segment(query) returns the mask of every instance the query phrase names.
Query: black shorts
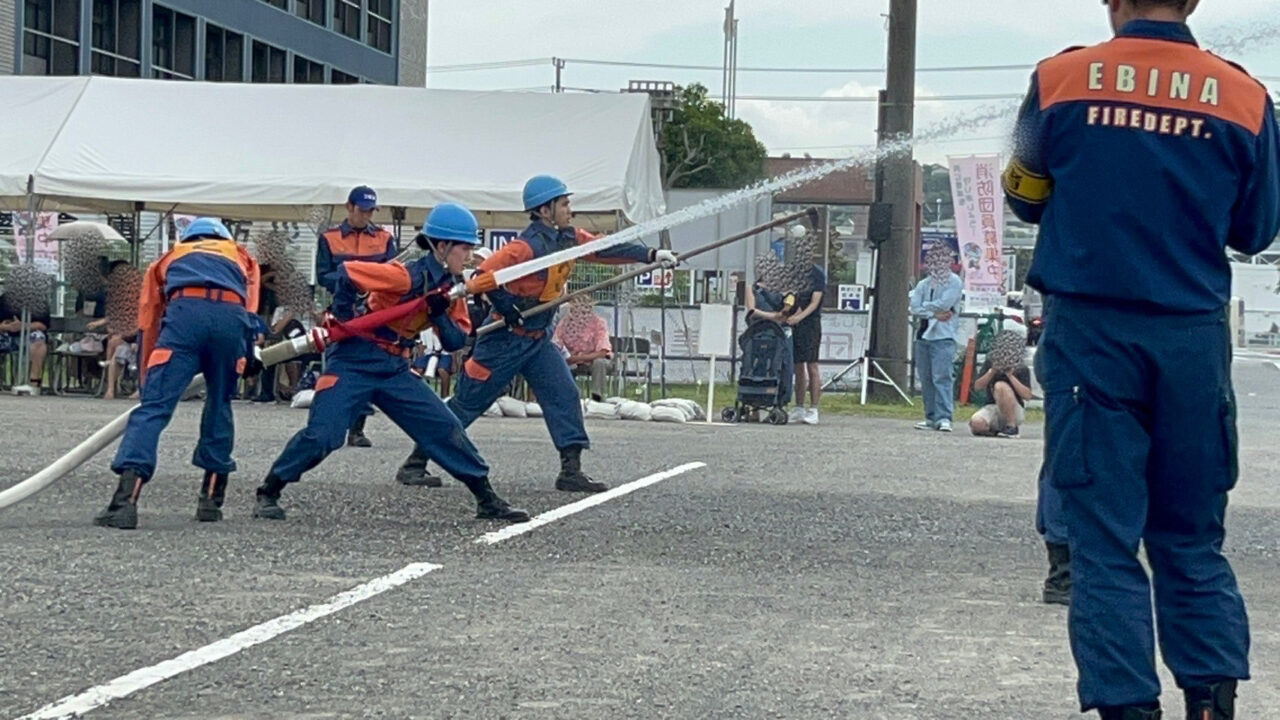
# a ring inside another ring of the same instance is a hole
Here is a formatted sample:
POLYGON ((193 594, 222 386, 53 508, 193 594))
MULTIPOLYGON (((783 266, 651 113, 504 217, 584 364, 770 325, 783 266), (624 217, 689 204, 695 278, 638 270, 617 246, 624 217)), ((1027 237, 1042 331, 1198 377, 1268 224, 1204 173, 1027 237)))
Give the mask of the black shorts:
POLYGON ((820 316, 811 315, 793 327, 792 335, 794 354, 794 363, 809 363, 818 362, 821 339, 821 327, 820 316))

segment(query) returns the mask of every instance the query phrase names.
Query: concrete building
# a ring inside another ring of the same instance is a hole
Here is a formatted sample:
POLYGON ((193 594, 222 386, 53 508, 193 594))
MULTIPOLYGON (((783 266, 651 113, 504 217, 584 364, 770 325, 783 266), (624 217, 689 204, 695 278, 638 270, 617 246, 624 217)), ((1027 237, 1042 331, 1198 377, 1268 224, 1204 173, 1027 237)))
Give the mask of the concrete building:
POLYGON ((425 82, 428 0, 0 0, 0 74, 65 75, 93 74, 132 77, 240 82, 369 83, 423 86, 425 82))

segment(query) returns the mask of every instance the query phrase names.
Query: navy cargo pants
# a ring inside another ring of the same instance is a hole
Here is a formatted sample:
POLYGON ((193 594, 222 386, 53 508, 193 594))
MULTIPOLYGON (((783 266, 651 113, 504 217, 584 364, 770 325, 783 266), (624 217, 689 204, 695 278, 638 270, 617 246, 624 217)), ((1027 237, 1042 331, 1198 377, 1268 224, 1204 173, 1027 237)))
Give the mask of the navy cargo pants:
POLYGON ((355 418, 371 405, 381 409, 391 421, 405 431, 426 454, 452 476, 464 482, 488 478, 489 470, 457 419, 423 380, 409 371, 409 362, 358 337, 338 343, 329 355, 325 373, 318 379, 306 426, 292 437, 269 472, 287 483, 294 482, 344 444, 347 431, 355 418))
POLYGON ((1152 592, 1163 659, 1182 689, 1248 675, 1249 634, 1245 606, 1232 570, 1222 551, 1227 494, 1237 479, 1235 401, 1230 378, 1230 344, 1225 312, 1175 316, 1058 296, 1042 342, 1046 373, 1046 462, 1049 481, 1061 490, 1070 546, 1073 584, 1069 616, 1070 641, 1079 673, 1078 688, 1082 709, 1152 702, 1159 696, 1152 614, 1152 592), (1139 543, 1145 545, 1151 579, 1138 559, 1139 543))
POLYGON ((464 364, 456 392, 447 405, 466 428, 500 397, 517 374, 522 375, 536 395, 554 446, 559 450, 589 447, 578 390, 567 363, 546 332, 533 336, 507 330, 502 330, 477 338, 471 357, 464 364))
POLYGON ((203 374, 206 382, 206 398, 200 426, 200 436, 191 461, 195 466, 216 473, 230 473, 237 468, 232 456, 234 428, 231 400, 244 364, 253 328, 248 311, 239 304, 196 298, 177 298, 167 305, 155 349, 145 361, 145 381, 140 393, 141 405, 130 415, 125 433, 111 467, 116 474, 132 469, 148 481, 156 472, 158 442, 185 390, 197 374, 203 374))

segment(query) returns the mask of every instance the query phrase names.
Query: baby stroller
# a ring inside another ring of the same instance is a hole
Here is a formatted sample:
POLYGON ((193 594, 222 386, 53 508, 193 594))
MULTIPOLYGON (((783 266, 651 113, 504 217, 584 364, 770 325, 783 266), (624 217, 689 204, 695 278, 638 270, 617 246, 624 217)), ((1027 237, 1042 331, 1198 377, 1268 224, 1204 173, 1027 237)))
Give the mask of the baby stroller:
POLYGON ((792 371, 792 340, 782 326, 775 322, 761 320, 750 325, 738 340, 742 349, 741 366, 738 378, 738 391, 735 406, 724 408, 720 417, 726 422, 765 422, 776 425, 787 424, 788 417, 784 409, 791 399, 792 371))

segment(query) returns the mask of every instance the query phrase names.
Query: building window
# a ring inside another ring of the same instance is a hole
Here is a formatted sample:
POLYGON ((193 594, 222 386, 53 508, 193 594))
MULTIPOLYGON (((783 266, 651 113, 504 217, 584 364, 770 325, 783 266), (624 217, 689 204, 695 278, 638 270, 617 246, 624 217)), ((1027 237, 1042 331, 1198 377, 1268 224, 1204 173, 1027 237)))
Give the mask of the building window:
POLYGON ((333 30, 350 38, 358 41, 361 37, 360 28, 360 0, 333 0, 334 14, 333 30))
POLYGON ((323 26, 325 25, 325 0, 296 0, 294 11, 295 14, 316 24, 323 26))
POLYGON ((288 9, 288 0, 262 0, 268 4, 281 9, 286 10, 288 9))
POLYGON ((140 56, 141 0, 93 0, 91 35, 92 63, 91 72, 95 74, 128 77, 139 77, 141 68, 140 56))
POLYGON ((392 5, 392 0, 367 0, 367 7, 368 11, 366 39, 367 44, 385 53, 391 53, 392 5))
POLYGON ((336 69, 331 69, 331 76, 330 83, 335 85, 346 84, 356 84, 360 82, 360 80, 358 76, 346 73, 336 69))
POLYGON ((73 75, 79 72, 79 46, 80 0, 24 0, 23 45, 23 73, 31 75, 73 75))
POLYGON ((295 55, 293 59, 293 82, 299 84, 324 84, 325 80, 325 69, 323 64, 309 60, 303 57, 295 55))
POLYGON ((286 51, 259 41, 254 41, 252 47, 252 81, 256 83, 282 83, 286 81, 286 51))
POLYGON ((173 11, 157 4, 153 9, 152 73, 154 78, 171 79, 195 79, 195 25, 195 17, 173 11))
POLYGON ((229 31, 212 24, 206 24, 205 63, 205 79, 211 81, 240 82, 244 80, 243 65, 244 38, 241 34, 229 31))

